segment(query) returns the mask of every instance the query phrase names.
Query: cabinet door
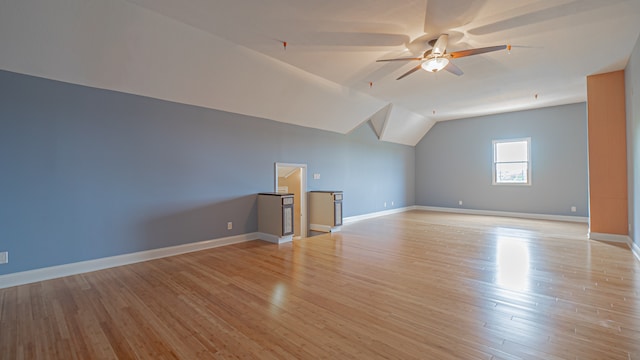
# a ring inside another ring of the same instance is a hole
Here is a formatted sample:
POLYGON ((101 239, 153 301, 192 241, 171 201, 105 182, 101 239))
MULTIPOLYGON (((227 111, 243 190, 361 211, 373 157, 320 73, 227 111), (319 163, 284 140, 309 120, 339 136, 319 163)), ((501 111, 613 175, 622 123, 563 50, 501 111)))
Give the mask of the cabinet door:
POLYGON ((334 202, 334 226, 341 226, 342 224, 342 202, 338 201, 334 202))
POLYGON ((287 206, 283 206, 283 218, 282 231, 282 235, 289 235, 293 234, 294 230, 294 223, 293 208, 292 204, 287 206))

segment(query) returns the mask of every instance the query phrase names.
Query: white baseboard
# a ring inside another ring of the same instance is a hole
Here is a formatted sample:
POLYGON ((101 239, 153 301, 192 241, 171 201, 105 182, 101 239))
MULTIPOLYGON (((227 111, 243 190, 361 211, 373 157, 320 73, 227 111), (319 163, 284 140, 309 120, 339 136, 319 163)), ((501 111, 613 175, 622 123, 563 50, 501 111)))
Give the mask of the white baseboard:
POLYGON ((628 237, 628 244, 632 252, 638 261, 640 261, 640 246, 637 245, 639 244, 634 243, 630 237, 628 237))
POLYGON ((592 240, 597 240, 602 241, 619 243, 630 244, 631 242, 630 238, 626 235, 613 234, 603 233, 598 233, 589 231, 588 234, 588 238, 592 240))
POLYGON ((260 239, 259 233, 249 233, 240 235, 174 246, 132 253, 61 265, 31 270, 3 275, 0 275, 0 289, 15 286, 93 271, 145 261, 192 252, 233 244, 260 239))
POLYGON ((343 224, 347 224, 356 222, 373 218, 404 212, 413 210, 417 207, 414 206, 405 207, 401 208, 387 210, 355 216, 347 217, 343 219, 343 224))
POLYGON ((341 226, 333 226, 317 224, 310 224, 309 227, 310 230, 313 231, 329 233, 337 232, 341 231, 341 226))
POLYGON ((608 234, 604 233, 600 233, 588 232, 589 239, 608 242, 621 243, 627 244, 635 258, 640 262, 640 247, 638 244, 634 243, 631 237, 627 235, 608 234))
MULTIPOLYGON (((114 256, 79 262, 31 270, 15 273, 0 275, 0 289, 15 286, 67 276, 145 261, 197 251, 259 239, 276 243, 288 242, 283 238, 272 239, 273 235, 256 232, 252 233, 192 243, 114 256)), ((343 218, 344 225, 363 220, 414 210, 435 211, 467 214, 497 216, 550 220, 580 222, 588 222, 588 218, 583 217, 520 213, 450 208, 423 206, 411 206, 343 218)), ((590 238, 598 240, 627 243, 636 257, 640 262, 640 247, 627 236, 621 235, 590 233, 590 238)))
POLYGON ((555 215, 528 213, 510 212, 502 211, 480 210, 457 208, 450 208, 426 206, 415 206, 415 210, 433 211, 465 214, 476 215, 495 216, 508 217, 544 220, 587 223, 588 223, 588 217, 573 216, 555 215))
POLYGON ((277 244, 283 244, 281 243, 291 242, 293 239, 293 235, 281 236, 274 235, 272 234, 262 233, 258 233, 258 238, 265 241, 277 244))

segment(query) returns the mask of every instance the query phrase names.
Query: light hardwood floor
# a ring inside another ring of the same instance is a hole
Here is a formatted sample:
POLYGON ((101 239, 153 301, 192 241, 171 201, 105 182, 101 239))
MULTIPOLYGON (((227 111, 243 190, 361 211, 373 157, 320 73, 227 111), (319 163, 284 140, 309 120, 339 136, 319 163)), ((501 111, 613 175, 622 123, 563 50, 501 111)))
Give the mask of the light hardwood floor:
POLYGON ((173 358, 350 359, 640 359, 640 265, 626 246, 586 240, 587 225, 583 224, 414 211, 363 221, 345 226, 342 232, 309 238, 282 245, 256 241, 0 290, 0 359, 98 359, 119 358, 166 359, 173 358))

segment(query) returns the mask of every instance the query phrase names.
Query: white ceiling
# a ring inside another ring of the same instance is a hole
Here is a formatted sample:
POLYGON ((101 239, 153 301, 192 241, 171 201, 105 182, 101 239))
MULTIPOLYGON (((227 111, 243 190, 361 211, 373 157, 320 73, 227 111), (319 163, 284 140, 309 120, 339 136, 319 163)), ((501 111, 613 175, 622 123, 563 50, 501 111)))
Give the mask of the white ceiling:
POLYGON ((266 118, 288 123, 345 133, 371 119, 382 140, 415 145, 436 121, 586 101, 586 75, 623 69, 640 32, 640 0, 354 0, 29 0, 0 0, 0 69, 266 118), (418 63, 378 63, 378 59, 411 56, 429 48, 426 42, 442 33, 450 34, 449 51, 505 44, 513 45, 511 52, 502 51, 452 60, 466 73, 459 77, 447 72, 429 73, 421 70, 401 80, 394 80, 418 63))

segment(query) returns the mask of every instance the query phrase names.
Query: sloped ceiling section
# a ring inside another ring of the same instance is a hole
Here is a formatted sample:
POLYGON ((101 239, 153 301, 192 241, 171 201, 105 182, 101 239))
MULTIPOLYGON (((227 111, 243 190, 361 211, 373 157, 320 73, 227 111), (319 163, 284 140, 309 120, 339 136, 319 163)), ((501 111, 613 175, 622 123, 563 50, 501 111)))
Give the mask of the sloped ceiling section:
POLYGON ((435 124, 435 120, 427 118, 423 116, 393 104, 389 104, 373 115, 370 119, 371 124, 379 139, 384 141, 409 144, 416 144, 430 129, 435 124))
POLYGON ((325 0, 321 1, 273 0, 0 0, 0 69, 238 113, 345 134, 370 119, 376 126, 380 140, 415 145, 435 122, 586 101, 586 76, 623 69, 640 33, 640 0, 325 0), (376 61, 400 57, 421 58, 432 40, 444 33, 449 34, 448 52, 500 45, 513 44, 510 52, 505 50, 452 59, 465 75, 457 76, 446 71, 431 73, 418 69, 421 61, 376 61), (414 68, 419 70, 400 80, 395 79, 414 68))
MULTIPOLYGON (((388 103, 361 92, 351 89, 183 23, 128 2, 115 0, 106 1, 68 0, 64 1, 35 0, 0 2, 0 69, 78 84, 107 89, 270 119, 278 121, 342 133, 346 133, 386 107, 388 103)), ((398 143, 416 145, 411 141, 395 138, 398 143)))
POLYGON ((435 120, 427 118, 417 113, 410 111, 392 103, 384 135, 383 140, 391 142, 401 143, 405 142, 411 144, 417 144, 420 140, 430 129, 435 124, 435 120))
POLYGON ((384 133, 385 128, 387 123, 387 120, 389 116, 389 112, 391 108, 391 103, 385 107, 372 116, 370 120, 374 130, 379 139, 381 139, 384 133))

